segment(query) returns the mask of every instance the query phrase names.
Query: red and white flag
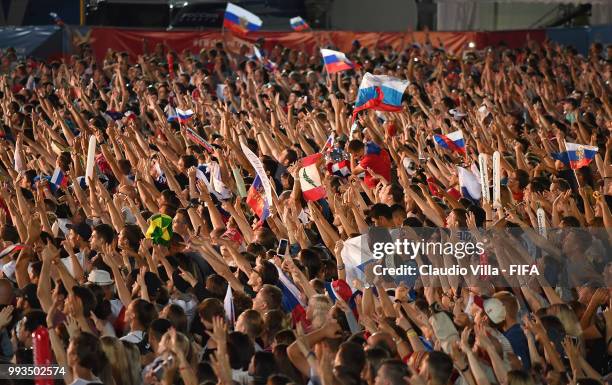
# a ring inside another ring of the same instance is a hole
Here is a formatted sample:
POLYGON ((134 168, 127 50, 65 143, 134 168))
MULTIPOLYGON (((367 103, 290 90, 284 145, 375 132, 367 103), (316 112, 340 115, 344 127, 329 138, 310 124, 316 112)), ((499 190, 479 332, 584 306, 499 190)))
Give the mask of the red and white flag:
POLYGON ((299 171, 299 175, 300 183, 304 198, 308 201, 316 201, 326 197, 326 192, 324 187, 322 184, 317 164, 323 154, 318 153, 306 157, 302 159, 302 167, 299 171))

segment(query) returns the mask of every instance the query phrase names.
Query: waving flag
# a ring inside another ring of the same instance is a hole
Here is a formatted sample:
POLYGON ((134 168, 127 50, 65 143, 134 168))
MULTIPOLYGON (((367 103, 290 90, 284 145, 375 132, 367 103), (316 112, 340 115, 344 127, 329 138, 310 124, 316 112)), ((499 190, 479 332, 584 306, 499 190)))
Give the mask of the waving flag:
POLYGON ((327 70, 328 74, 332 74, 337 72, 349 70, 355 68, 355 64, 348 59, 345 54, 341 52, 328 49, 321 49, 321 54, 322 54, 326 70, 327 70))
POLYGON ((25 248, 25 246, 20 244, 13 244, 6 247, 2 250, 0 252, 0 258, 2 258, 8 255, 13 252, 18 251, 19 251, 25 248))
POLYGON ((259 17, 243 8, 228 2, 224 17, 223 27, 228 29, 235 33, 242 34, 259 30, 263 23, 259 17))
POLYGON ((598 147, 566 142, 567 158, 568 156, 570 167, 573 169, 578 169, 582 167, 588 166, 595 157, 598 151, 598 147))
POLYGON ((257 46, 253 46, 254 56, 262 65, 265 69, 271 72, 272 72, 276 71, 278 67, 277 64, 271 61, 264 56, 258 48, 257 46))
POLYGON ((303 31, 308 29, 311 27, 299 16, 290 19, 290 24, 293 30, 296 31, 303 31))
POLYGON ((354 118, 357 113, 363 110, 370 109, 386 111, 397 111, 401 110, 401 105, 403 94, 410 81, 396 78, 384 75, 373 75, 367 72, 363 78, 359 90, 353 113, 354 118))
POLYGON ((437 144, 442 147, 448 149, 452 151, 461 153, 465 153, 465 144, 462 132, 461 130, 457 130, 457 131, 450 133, 447 135, 434 135, 434 138, 437 144))
POLYGON ((268 217, 270 213, 270 206, 268 202, 265 198, 265 193, 262 181, 258 174, 253 181, 247 193, 246 203, 260 219, 261 222, 265 221, 268 217))
POLYGON ((321 152, 324 153, 331 151, 333 147, 334 143, 334 133, 332 132, 329 136, 323 147, 321 152))
POLYGON ((464 197, 476 202, 481 198, 482 194, 482 190, 478 175, 477 177, 473 172, 462 167, 457 167, 459 183, 461 190, 462 194, 464 197))
POLYGON ((303 193, 304 199, 308 201, 316 201, 326 197, 326 192, 321 180, 317 166, 317 163, 321 158, 323 154, 317 153, 302 159, 302 166, 304 167, 299 170, 300 185, 303 193))
POLYGON ((211 155, 214 151, 213 147, 205 140, 193 130, 191 128, 187 128, 186 133, 187 137, 195 143, 199 144, 200 145, 211 155))
POLYGON ((178 119, 180 123, 185 123, 189 121, 192 117, 194 114, 193 110, 189 109, 185 110, 182 110, 176 107, 176 111, 178 119))
POLYGON ((60 168, 56 168, 50 180, 50 183, 52 192, 58 191, 59 187, 65 187, 68 185, 68 181, 64 174, 60 168))
POLYGON ((256 176, 248 192, 246 201, 248 206, 257 214, 261 222, 265 221, 269 215, 269 210, 272 205, 272 189, 270 183, 260 159, 243 143, 241 143, 242 150, 256 172, 256 176))

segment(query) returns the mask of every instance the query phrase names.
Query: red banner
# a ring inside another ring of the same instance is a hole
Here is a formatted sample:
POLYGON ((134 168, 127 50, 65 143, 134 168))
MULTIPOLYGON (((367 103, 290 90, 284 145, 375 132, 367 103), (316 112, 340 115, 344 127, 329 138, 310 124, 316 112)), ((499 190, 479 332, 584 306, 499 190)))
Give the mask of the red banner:
MULTIPOLYGON (((244 43, 253 43, 263 37, 265 48, 269 49, 278 44, 288 48, 304 50, 313 54, 319 47, 333 45, 346 52, 350 50, 353 41, 358 40, 362 46, 371 48, 375 46, 391 45, 395 49, 406 47, 414 41, 422 44, 425 40, 425 32, 400 33, 396 32, 385 33, 371 32, 327 31, 293 32, 261 32, 249 34, 245 37, 239 37, 228 32, 214 31, 155 31, 94 27, 92 31, 92 44, 97 60, 102 60, 109 49, 128 52, 133 59, 145 51, 152 52, 158 44, 162 44, 179 53, 187 50, 196 53, 203 49, 210 49, 218 42, 223 41, 230 46, 236 47, 244 43)), ((457 53, 464 49, 470 41, 477 42, 477 32, 429 32, 432 44, 437 46, 441 41, 449 52, 457 53)))

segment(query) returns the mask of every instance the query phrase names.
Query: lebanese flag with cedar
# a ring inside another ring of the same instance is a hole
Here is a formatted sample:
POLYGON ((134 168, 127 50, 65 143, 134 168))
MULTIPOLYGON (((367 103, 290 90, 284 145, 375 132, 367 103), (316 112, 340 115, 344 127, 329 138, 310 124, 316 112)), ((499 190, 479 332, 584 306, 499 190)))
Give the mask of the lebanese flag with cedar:
POLYGON ((302 158, 302 167, 299 171, 299 175, 300 183, 304 198, 308 201, 316 201, 326 197, 326 192, 321 180, 317 164, 322 156, 321 152, 302 158))

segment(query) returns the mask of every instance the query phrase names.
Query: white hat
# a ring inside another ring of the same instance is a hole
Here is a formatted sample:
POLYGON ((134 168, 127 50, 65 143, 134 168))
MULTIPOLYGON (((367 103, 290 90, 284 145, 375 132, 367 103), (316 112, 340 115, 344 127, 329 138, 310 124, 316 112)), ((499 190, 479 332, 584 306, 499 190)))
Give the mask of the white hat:
POLYGON ((490 298, 483 301, 484 311, 488 317, 494 324, 498 324, 504 321, 506 316, 506 310, 503 304, 499 299, 495 298, 490 298))
POLYGON ((114 283, 114 282, 111 278, 110 273, 104 270, 93 270, 89 273, 88 278, 88 282, 96 284, 100 286, 110 285, 114 283))

